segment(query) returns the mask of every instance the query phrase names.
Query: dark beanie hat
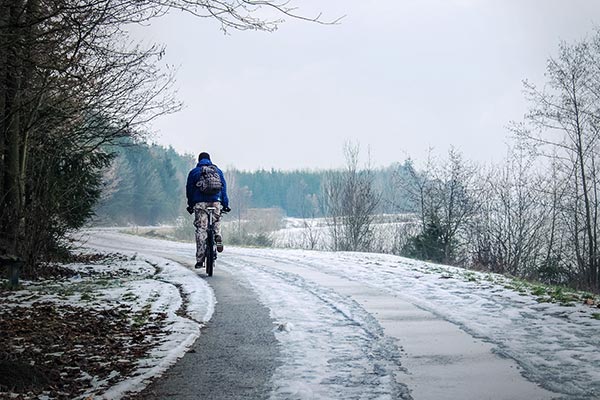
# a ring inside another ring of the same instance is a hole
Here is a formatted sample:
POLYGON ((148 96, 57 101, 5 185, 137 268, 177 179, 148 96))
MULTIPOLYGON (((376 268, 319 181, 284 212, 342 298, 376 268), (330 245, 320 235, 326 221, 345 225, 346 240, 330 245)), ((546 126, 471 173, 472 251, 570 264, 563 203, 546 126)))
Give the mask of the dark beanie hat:
POLYGON ((210 155, 206 152, 201 152, 198 157, 198 161, 203 160, 201 159, 206 159, 210 160, 210 155))

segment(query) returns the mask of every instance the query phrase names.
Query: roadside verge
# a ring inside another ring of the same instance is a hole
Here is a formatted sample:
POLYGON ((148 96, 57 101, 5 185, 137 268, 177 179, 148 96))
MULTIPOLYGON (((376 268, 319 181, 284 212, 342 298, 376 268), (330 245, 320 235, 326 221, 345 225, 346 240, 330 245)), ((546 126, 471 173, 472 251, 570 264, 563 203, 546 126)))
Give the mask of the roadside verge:
POLYGON ((199 336, 201 327, 210 319, 214 310, 215 299, 211 288, 191 270, 178 263, 157 257, 142 257, 133 252, 113 253, 97 253, 89 248, 80 253, 78 262, 54 268, 60 272, 36 281, 23 280, 20 289, 11 291, 0 289, 0 335, 6 340, 0 352, 0 396, 17 397, 21 399, 118 399, 126 393, 139 391, 145 387, 150 379, 161 374, 183 356, 199 336))

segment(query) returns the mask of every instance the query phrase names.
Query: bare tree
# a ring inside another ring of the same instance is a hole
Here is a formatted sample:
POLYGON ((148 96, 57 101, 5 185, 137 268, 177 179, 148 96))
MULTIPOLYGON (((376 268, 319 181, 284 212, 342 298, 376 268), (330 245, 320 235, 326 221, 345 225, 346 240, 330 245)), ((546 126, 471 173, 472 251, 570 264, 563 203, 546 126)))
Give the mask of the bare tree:
POLYGON ((365 168, 359 169, 360 146, 356 144, 346 143, 344 150, 346 161, 346 168, 342 171, 334 171, 329 173, 324 184, 324 197, 323 201, 324 213, 328 218, 332 239, 332 250, 355 251, 368 251, 371 246, 373 224, 380 198, 380 194, 374 191, 374 173, 368 162, 365 168))
POLYGON ((318 208, 318 199, 316 194, 310 195, 304 195, 304 201, 302 207, 302 217, 303 221, 302 223, 303 229, 302 233, 304 245, 310 250, 316 250, 322 239, 322 230, 316 223, 317 212, 318 208))
POLYGON ((560 43, 558 57, 549 59, 547 69, 548 82, 542 90, 527 82, 525 86, 532 109, 527 115, 525 124, 515 125, 513 129, 521 140, 536 149, 538 153, 550 157, 557 163, 558 179, 568 182, 569 189, 559 205, 565 226, 569 232, 573 244, 572 255, 576 263, 575 267, 588 287, 596 290, 599 286, 598 271, 600 260, 598 249, 598 215, 600 204, 598 193, 598 162, 600 130, 600 69, 597 65, 600 61, 600 31, 590 40, 585 40, 575 44, 560 43))
POLYGON ((444 162, 437 161, 430 155, 425 167, 421 172, 411 167, 410 172, 413 178, 404 184, 414 203, 418 205, 421 228, 419 233, 409 241, 404 253, 409 256, 429 259, 440 262, 451 263, 457 262, 457 255, 465 253, 455 251, 465 240, 466 234, 464 230, 477 211, 477 188, 474 184, 476 175, 474 166, 463 160, 462 156, 456 149, 451 149, 448 154, 448 160, 444 162))
POLYGON ((252 191, 246 186, 241 186, 237 178, 236 170, 227 170, 225 174, 228 187, 228 195, 230 199, 230 203, 233 204, 233 214, 237 221, 236 228, 234 234, 241 238, 244 233, 243 228, 244 230, 243 218, 246 218, 246 215, 250 207, 252 196, 252 191))
POLYGON ((476 266, 500 273, 506 273, 517 276, 531 277, 535 274, 545 255, 547 227, 551 225, 552 215, 546 201, 547 180, 533 169, 535 159, 521 148, 509 151, 509 156, 501 167, 492 168, 485 178, 480 180, 481 186, 480 208, 471 228, 473 243, 473 260, 476 266))

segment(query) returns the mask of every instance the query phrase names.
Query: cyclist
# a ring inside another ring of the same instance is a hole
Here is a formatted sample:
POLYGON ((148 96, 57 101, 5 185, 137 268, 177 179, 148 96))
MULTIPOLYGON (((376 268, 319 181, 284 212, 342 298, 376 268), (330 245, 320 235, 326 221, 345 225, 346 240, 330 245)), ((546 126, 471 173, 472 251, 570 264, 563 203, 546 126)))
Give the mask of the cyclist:
POLYGON ((225 212, 231 211, 227 194, 226 183, 223 173, 218 167, 211 162, 210 155, 204 151, 199 154, 197 166, 189 172, 186 186, 187 210, 190 214, 195 213, 194 226, 195 226, 196 252, 196 268, 201 268, 204 264, 208 219, 206 211, 208 207, 215 207, 217 211, 214 216, 215 240, 218 252, 223 252, 223 245, 221 233, 220 220, 221 210, 225 212))

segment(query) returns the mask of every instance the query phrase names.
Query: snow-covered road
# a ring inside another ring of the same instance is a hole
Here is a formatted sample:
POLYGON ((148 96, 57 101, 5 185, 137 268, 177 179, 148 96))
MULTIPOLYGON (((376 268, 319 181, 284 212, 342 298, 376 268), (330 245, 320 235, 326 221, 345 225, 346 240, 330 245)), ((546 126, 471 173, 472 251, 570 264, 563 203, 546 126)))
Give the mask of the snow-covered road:
MULTIPOLYGON (((600 322, 592 317, 595 309, 582 305, 568 307, 547 303, 538 303, 535 297, 505 288, 506 283, 502 278, 385 255, 350 253, 329 253, 305 251, 227 248, 217 261, 216 274, 223 268, 254 290, 262 303, 268 308, 275 323, 276 336, 282 345, 282 363, 273 376, 273 399, 394 399, 398 398, 431 399, 592 399, 600 397, 600 322)), ((161 257, 188 265, 193 263, 194 245, 134 237, 107 230, 94 230, 89 239, 89 246, 114 251, 136 251, 141 256, 161 257)))

